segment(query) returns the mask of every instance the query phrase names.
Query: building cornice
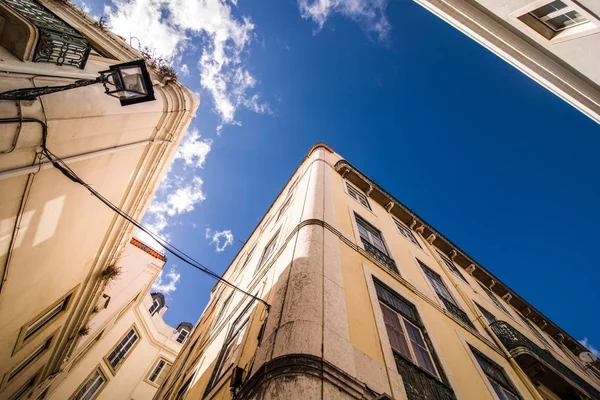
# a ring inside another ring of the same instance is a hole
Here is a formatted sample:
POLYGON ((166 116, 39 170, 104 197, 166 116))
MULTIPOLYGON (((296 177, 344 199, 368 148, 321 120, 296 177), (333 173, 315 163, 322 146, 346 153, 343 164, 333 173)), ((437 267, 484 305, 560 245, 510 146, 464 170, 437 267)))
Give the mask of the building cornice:
POLYGON ((140 249, 155 258, 166 263, 167 259, 166 255, 159 252, 153 249, 149 246, 138 239, 134 237, 132 237, 130 242, 132 245, 140 249))
POLYGON ((432 238, 431 244, 448 256, 455 251, 454 262, 475 278, 481 283, 500 296, 510 300, 506 301, 517 310, 529 310, 527 317, 552 336, 560 334, 565 338, 564 344, 577 355, 577 351, 588 351, 576 340, 533 306, 517 294, 493 274, 483 267, 455 244, 439 232, 418 215, 382 188, 347 161, 343 159, 334 164, 336 171, 362 190, 371 187, 375 188, 369 197, 385 208, 391 201, 395 204, 390 211, 393 216, 409 226, 415 227, 415 231, 420 229, 424 237, 432 238))

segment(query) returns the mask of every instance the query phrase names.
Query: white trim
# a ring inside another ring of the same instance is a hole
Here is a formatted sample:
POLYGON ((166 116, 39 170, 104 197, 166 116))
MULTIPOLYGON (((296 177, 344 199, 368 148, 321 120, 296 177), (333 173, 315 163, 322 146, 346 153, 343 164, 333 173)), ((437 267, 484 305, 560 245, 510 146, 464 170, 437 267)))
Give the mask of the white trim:
POLYGON ((348 181, 344 179, 343 180, 343 185, 344 191, 348 196, 352 198, 354 202, 360 204, 363 209, 367 209, 370 212, 375 215, 370 202, 369 201, 369 197, 364 194, 364 192, 357 188, 348 181), (365 205, 350 194, 348 190, 348 185, 352 186, 354 190, 356 190, 360 195, 361 193, 364 195, 367 202, 368 206, 365 205))

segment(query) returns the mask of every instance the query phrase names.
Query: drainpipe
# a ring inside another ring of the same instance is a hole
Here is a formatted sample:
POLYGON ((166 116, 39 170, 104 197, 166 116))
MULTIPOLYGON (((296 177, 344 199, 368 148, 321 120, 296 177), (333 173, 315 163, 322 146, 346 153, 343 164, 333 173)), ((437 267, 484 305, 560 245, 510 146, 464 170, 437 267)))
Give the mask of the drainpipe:
POLYGON ((518 364, 514 358, 498 338, 489 326, 481 313, 473 304, 470 298, 463 292, 443 261, 436 253, 429 242, 426 240, 421 232, 417 232, 425 244, 427 248, 440 267, 446 277, 451 283, 467 305, 467 306, 475 315, 477 320, 483 327, 486 332, 490 335, 494 342, 501 350, 507 360, 535 400, 544 400, 533 383, 518 364))

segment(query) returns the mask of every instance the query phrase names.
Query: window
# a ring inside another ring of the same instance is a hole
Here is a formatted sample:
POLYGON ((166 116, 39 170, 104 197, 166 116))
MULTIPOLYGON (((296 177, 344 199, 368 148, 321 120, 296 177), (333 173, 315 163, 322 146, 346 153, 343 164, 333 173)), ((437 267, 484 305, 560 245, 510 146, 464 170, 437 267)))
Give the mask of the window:
POLYGON ((530 12, 529 14, 555 32, 559 32, 566 29, 589 22, 589 21, 576 10, 559 0, 555 0, 530 12))
POLYGON ((478 308, 483 316, 488 322, 490 324, 497 321, 494 315, 485 309, 481 306, 479 304, 475 303, 478 308))
POLYGON ((373 246, 378 250, 387 256, 388 254, 380 232, 358 216, 356 216, 356 222, 358 227, 359 235, 363 243, 367 243, 373 246))
POLYGON ((422 248, 421 246, 414 235, 410 229, 395 219, 394 220, 394 221, 399 232, 405 237, 413 243, 420 248, 422 248))
POLYGON ((456 302, 444 283, 441 277, 419 261, 419 263, 422 269, 438 297, 443 303, 446 310, 472 328, 475 328, 468 316, 456 302))
POLYGON ((211 334, 218 325, 228 306, 228 305, 232 298, 234 293, 232 291, 223 303, 222 306, 217 314, 214 319, 211 328, 211 332, 210 330, 211 334))
POLYGON ((502 368, 478 351, 472 348, 471 349, 477 361, 487 378, 494 391, 500 400, 518 400, 520 399, 515 388, 506 376, 502 368))
POLYGON ((288 195, 295 189, 299 182, 300 178, 300 176, 298 176, 291 185, 289 189, 288 190, 287 195, 288 195))
POLYGON ((149 312, 152 316, 155 312, 157 312, 160 306, 160 305, 159 301, 155 298, 154 297, 153 302, 149 310, 149 312))
POLYGON ((468 284, 467 280, 466 279, 459 270, 456 266, 453 261, 440 252, 436 250, 437 253, 449 270, 459 277, 461 280, 468 284))
POLYGON ((355 188, 347 182, 346 181, 346 186, 348 194, 360 203, 370 210, 371 210, 371 208, 367 198, 362 192, 355 188))
POLYGON ((179 335, 176 340, 179 343, 183 343, 188 335, 189 333, 187 330, 183 329, 182 329, 179 334, 179 335))
POLYGON ((244 337, 245 332, 247 328, 250 315, 252 310, 253 302, 250 302, 245 308, 237 319, 233 323, 229 331, 214 368, 208 386, 207 384, 206 394, 210 391, 215 384, 219 381, 223 374, 233 362, 236 355, 236 351, 240 346, 244 337))
MULTIPOLYGON (((31 389, 36 385, 37 379, 40 375, 41 369, 22 386, 10 397, 10 400, 16 400, 23 399, 27 398, 26 394, 28 394, 30 389, 31 389)), ((40 399, 44 399, 44 397, 39 397, 40 399)))
POLYGON ((275 248, 276 248, 279 232, 274 235, 274 236, 271 240, 266 246, 260 261, 258 265, 257 272, 259 271, 269 258, 274 252, 275 248))
POLYGON ((540 332, 533 325, 528 319, 520 315, 519 316, 521 319, 527 326, 536 336, 539 339, 549 347, 552 348, 550 344, 540 332))
POLYGON ((126 358, 135 346, 139 340, 139 335, 135 327, 132 327, 121 340, 108 355, 105 359, 113 372, 116 372, 121 365, 122 365, 126 358))
POLYGON ((375 285, 389 340, 392 350, 408 360, 436 377, 440 378, 430 350, 425 340, 416 311, 412 305, 404 300, 381 284, 375 280, 375 285))
POLYGON ((79 389, 73 395, 69 400, 91 400, 97 397, 100 392, 106 385, 107 381, 106 377, 99 366, 88 376, 88 377, 79 389))
POLYGON ((293 198, 294 197, 289 197, 282 206, 277 216, 276 221, 277 222, 289 207, 293 198))
POLYGON ((242 266, 242 269, 248 264, 251 259, 253 255, 253 253, 256 247, 256 245, 254 245, 248 253, 244 262, 242 266))
POLYGON ((494 304, 504 311, 505 313, 510 315, 510 314, 499 299, 495 296, 495 294, 491 292, 491 290, 484 286, 482 283, 478 282, 479 285, 484 291, 494 304))
POLYGON ((161 385, 165 379, 172 366, 173 365, 164 359, 160 359, 152 371, 148 379, 151 382, 157 385, 161 385))
POLYGON ((39 346, 28 356, 15 367, 11 371, 8 376, 7 381, 8 382, 12 381, 15 377, 33 363, 40 357, 44 354, 46 350, 50 347, 53 337, 49 337, 43 344, 39 346))
POLYGON ((47 326, 64 312, 68 307, 75 289, 71 290, 71 291, 38 315, 31 321, 22 327, 14 349, 13 354, 20 350, 25 345, 23 344, 44 330, 42 329, 47 326))

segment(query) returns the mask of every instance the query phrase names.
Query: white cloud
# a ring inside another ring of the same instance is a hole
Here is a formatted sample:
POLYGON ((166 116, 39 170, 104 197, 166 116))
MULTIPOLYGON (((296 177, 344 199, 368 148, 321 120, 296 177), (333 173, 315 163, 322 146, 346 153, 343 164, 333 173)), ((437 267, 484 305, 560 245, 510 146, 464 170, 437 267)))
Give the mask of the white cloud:
POLYGON ((212 231, 209 227, 207 227, 205 237, 211 240, 210 244, 215 244, 216 250, 218 252, 224 251, 226 247, 233 244, 234 238, 233 234, 232 234, 231 230, 216 231, 212 231))
POLYGON ((189 73, 189 68, 187 64, 183 64, 180 69, 181 74, 184 76, 188 76, 190 72, 189 73))
POLYGON ((113 32, 125 38, 129 42, 132 37, 132 45, 137 48, 139 44, 155 49, 158 56, 169 57, 175 53, 178 48, 183 45, 186 39, 185 33, 171 26, 162 16, 163 2, 158 0, 113 0, 113 7, 105 6, 104 11, 108 19, 108 25, 113 32))
POLYGON ((589 338, 585 337, 583 339, 579 341, 579 342, 591 352, 595 355, 600 358, 600 350, 597 349, 590 344, 588 339, 589 338))
POLYGON ((358 23, 366 32, 376 34, 381 39, 385 39, 390 29, 390 25, 385 14, 385 10, 387 5, 387 0, 298 0, 298 6, 302 17, 314 21, 321 30, 326 21, 331 14, 337 13, 358 23))
POLYGON ((161 271, 157 277, 151 288, 153 290, 161 293, 165 295, 169 294, 177 289, 177 285, 180 279, 181 275, 177 273, 174 267, 171 267, 168 273, 164 274, 164 271, 161 271))
MULTIPOLYGON (((245 107, 254 112, 270 114, 269 103, 259 101, 258 95, 248 93, 256 86, 257 81, 248 71, 243 58, 254 36, 254 25, 248 17, 237 17, 232 14, 231 4, 236 5, 238 1, 214 0, 114 0, 114 7, 105 7, 109 25, 113 31, 129 40, 130 35, 140 39, 144 46, 155 48, 157 54, 165 58, 173 58, 183 47, 191 45, 190 36, 202 39, 201 55, 198 61, 201 85, 213 98, 215 111, 219 116, 222 124, 236 124, 235 115, 238 107, 245 107)), ((181 69, 183 74, 189 73, 189 68, 185 64, 181 69)))
POLYGON ((161 215, 167 214, 169 216, 174 216, 193 211, 196 204, 205 200, 205 196, 202 190, 203 181, 199 176, 194 176, 191 182, 179 187, 167 195, 165 200, 153 201, 149 208, 149 212, 154 214, 161 215))
POLYGON ((210 139, 204 139, 200 140, 200 135, 198 129, 193 129, 192 131, 187 133, 184 139, 178 149, 174 160, 182 159, 186 166, 193 166, 201 169, 205 163, 206 157, 211 150, 211 148, 213 141, 210 139))

